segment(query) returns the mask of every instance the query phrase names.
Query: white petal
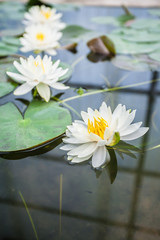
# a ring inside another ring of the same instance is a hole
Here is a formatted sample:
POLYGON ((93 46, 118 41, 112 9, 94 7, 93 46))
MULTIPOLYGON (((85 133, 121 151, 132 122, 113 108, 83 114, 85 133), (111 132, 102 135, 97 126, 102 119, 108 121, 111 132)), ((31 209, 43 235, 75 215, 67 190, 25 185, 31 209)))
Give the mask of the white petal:
POLYGON ((35 87, 28 84, 29 83, 25 83, 23 84, 17 88, 16 89, 14 92, 14 95, 23 95, 31 91, 31 90, 35 87))
POLYGON ((63 138, 63 142, 65 143, 74 144, 81 144, 89 142, 92 142, 92 140, 85 139, 81 140, 83 139, 78 139, 74 137, 69 138, 65 137, 67 138, 63 138))
POLYGON ((71 161, 74 163, 80 163, 87 160, 92 156, 90 155, 82 158, 76 157, 74 157, 71 161))
POLYGON ((132 133, 121 137, 121 140, 133 140, 138 138, 144 135, 149 129, 150 128, 144 127, 141 128, 136 131, 132 133))
POLYGON ((81 114, 82 118, 86 124, 87 126, 88 124, 88 120, 89 118, 88 113, 87 113, 83 111, 81 111, 81 114))
POLYGON ((96 151, 94 153, 92 159, 92 164, 93 168, 98 168, 103 165, 106 161, 107 152, 108 152, 105 146, 101 146, 103 147, 98 147, 96 151))
POLYGON ((45 101, 48 102, 50 98, 50 88, 48 87, 49 86, 43 83, 39 83, 36 87, 39 94, 42 98, 44 98, 45 101))
POLYGON ((74 148, 75 148, 75 145, 69 144, 65 144, 67 145, 62 145, 64 146, 60 147, 60 149, 65 151, 69 151, 74 148))
POLYGON ((142 122, 137 122, 139 123, 135 123, 128 126, 129 127, 124 130, 120 131, 120 135, 121 137, 132 133, 138 130, 142 124, 142 122))
MULTIPOLYGON (((88 149, 92 148, 92 144, 94 143, 84 143, 86 144, 77 145, 79 146, 73 145, 75 146, 73 150, 72 148, 68 153, 68 155, 74 156, 78 155, 77 156, 82 153, 87 149, 88 149)), ((81 156, 84 157, 86 156, 81 156)), ((88 153, 87 155, 89 155, 88 153)), ((79 157, 81 157, 80 155, 79 157)))
POLYGON ((54 56, 58 54, 57 53, 54 49, 48 49, 44 51, 50 55, 54 56))
POLYGON ((16 81, 20 83, 22 83, 29 80, 29 79, 22 75, 17 73, 10 72, 6 72, 9 77, 10 77, 16 81))
POLYGON ((92 155, 94 151, 95 151, 97 147, 97 143, 90 143, 85 149, 78 154, 79 159, 80 158, 85 157, 89 155, 92 155))
POLYGON ((57 83, 50 84, 51 87, 57 89, 61 90, 66 89, 70 88, 69 87, 64 85, 64 84, 56 82, 57 83))
POLYGON ((125 129, 131 124, 135 117, 136 111, 137 110, 135 110, 131 112, 128 116, 124 122, 123 120, 123 124, 117 129, 120 131, 124 130, 125 129))

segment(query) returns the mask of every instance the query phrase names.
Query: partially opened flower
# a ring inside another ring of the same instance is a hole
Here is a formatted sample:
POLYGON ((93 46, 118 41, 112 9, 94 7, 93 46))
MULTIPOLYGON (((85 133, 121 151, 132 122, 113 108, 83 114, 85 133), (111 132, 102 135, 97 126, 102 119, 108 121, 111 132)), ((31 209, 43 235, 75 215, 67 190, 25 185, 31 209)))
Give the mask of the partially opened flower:
POLYGON ((149 128, 145 127, 141 127, 142 123, 143 122, 139 122, 132 124, 135 116, 135 110, 131 112, 126 109, 125 105, 119 104, 116 108, 112 114, 110 107, 108 107, 104 101, 99 110, 93 110, 90 108, 88 108, 88 112, 81 112, 81 114, 83 121, 77 120, 72 123, 72 125, 68 126, 66 132, 66 136, 62 141, 67 144, 61 147, 62 151, 63 150, 69 151, 67 155, 69 160, 75 163, 79 163, 87 160, 92 156, 92 165, 95 169, 103 165, 108 161, 110 161, 110 156, 106 146, 113 146, 117 144, 121 140, 133 140, 138 138, 142 136, 147 132, 149 128))
POLYGON ((51 27, 46 25, 40 24, 36 25, 33 25, 29 26, 25 29, 25 33, 26 32, 20 40, 22 47, 20 50, 24 52, 33 51, 37 51, 39 52, 44 51, 49 54, 51 55, 55 55, 57 54, 55 49, 59 47, 60 45, 58 41, 62 36, 62 33, 52 29, 51 27))
POLYGON ((41 6, 34 6, 31 8, 30 8, 29 12, 26 12, 24 16, 24 18, 25 18, 23 22, 25 25, 40 24, 38 23, 45 24, 49 24, 51 28, 52 27, 57 30, 61 30, 62 29, 67 25, 59 20, 62 16, 62 14, 60 13, 56 13, 56 9, 44 6, 44 5, 41 6))
POLYGON ((49 86, 55 89, 59 89, 62 90, 70 88, 66 86, 62 83, 58 82, 60 78, 61 77, 65 75, 67 73, 68 69, 63 69, 60 67, 58 67, 60 63, 60 60, 57 60, 54 64, 51 59, 52 58, 45 55, 43 59, 39 56, 38 55, 35 59, 32 55, 27 59, 20 58, 20 64, 16 61, 13 63, 19 73, 7 72, 7 75, 19 82, 24 82, 22 85, 17 88, 14 92, 15 95, 21 95, 25 94, 30 91, 31 91, 35 86, 40 96, 45 99, 46 102, 48 102, 50 98, 50 90, 49 86))

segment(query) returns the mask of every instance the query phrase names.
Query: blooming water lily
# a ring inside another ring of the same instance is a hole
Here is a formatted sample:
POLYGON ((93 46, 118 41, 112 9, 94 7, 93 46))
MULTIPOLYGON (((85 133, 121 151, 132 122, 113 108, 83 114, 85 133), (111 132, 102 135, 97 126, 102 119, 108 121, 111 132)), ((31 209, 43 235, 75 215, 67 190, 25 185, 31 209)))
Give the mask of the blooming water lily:
POLYGON ((92 164, 93 168, 97 168, 104 165, 106 162, 110 161, 110 156, 106 146, 113 146, 117 144, 121 140, 127 141, 136 139, 142 136, 147 132, 149 128, 145 127, 141 127, 142 122, 132 123, 135 117, 135 111, 126 110, 126 106, 119 104, 116 108, 112 114, 111 108, 107 106, 105 102, 103 102, 99 110, 93 110, 89 107, 87 112, 82 111, 81 114, 83 121, 79 120, 75 120, 72 125, 68 126, 66 132, 66 136, 62 141, 67 144, 61 147, 62 150, 68 151, 68 159, 74 163, 79 163, 87 160, 92 156, 92 164))
POLYGON ((62 36, 62 33, 55 30, 50 27, 50 26, 42 24, 36 24, 38 25, 33 25, 26 27, 25 32, 25 33, 21 39, 20 37, 20 41, 22 46, 20 50, 23 52, 33 51, 37 51, 39 52, 43 51, 51 55, 55 55, 57 54, 55 49, 59 47, 60 45, 58 41, 62 36))
POLYGON ((67 25, 59 20, 62 16, 62 14, 60 13, 57 14, 56 11, 56 9, 44 6, 44 5, 41 6, 34 6, 28 10, 30 11, 28 12, 26 12, 24 16, 24 18, 25 18, 23 22, 25 25, 40 24, 38 23, 45 24, 49 24, 50 26, 51 27, 55 29, 56 30, 60 30, 62 29, 67 25))
POLYGON ((31 91, 35 86, 40 96, 45 99, 46 102, 48 102, 50 98, 50 90, 49 86, 53 88, 62 90, 65 89, 70 88, 59 82, 59 78, 63 76, 67 73, 68 69, 63 69, 60 67, 58 67, 60 63, 60 60, 57 60, 54 64, 51 59, 52 58, 45 55, 42 60, 40 56, 38 56, 35 58, 31 55, 28 59, 20 58, 20 64, 16 61, 13 63, 19 73, 7 72, 7 75, 19 82, 24 82, 22 85, 17 88, 14 92, 15 95, 21 95, 25 94, 30 91, 31 91))

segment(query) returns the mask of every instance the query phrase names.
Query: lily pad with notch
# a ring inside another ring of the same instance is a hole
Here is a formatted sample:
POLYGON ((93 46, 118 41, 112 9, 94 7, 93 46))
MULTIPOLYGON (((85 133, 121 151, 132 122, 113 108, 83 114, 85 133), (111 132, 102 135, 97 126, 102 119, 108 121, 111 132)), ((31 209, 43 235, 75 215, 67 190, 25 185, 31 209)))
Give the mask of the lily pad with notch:
POLYGON ((8 103, 0 107, 0 133, 1 131, 0 140, 0 156, 9 155, 14 157, 14 153, 21 152, 21 153, 25 152, 28 156, 35 150, 44 146, 46 146, 61 136, 65 132, 67 125, 71 124, 71 116, 68 110, 59 106, 58 102, 51 101, 48 103, 40 101, 35 100, 31 102, 31 103, 25 113, 23 118, 21 114, 13 103, 8 103))

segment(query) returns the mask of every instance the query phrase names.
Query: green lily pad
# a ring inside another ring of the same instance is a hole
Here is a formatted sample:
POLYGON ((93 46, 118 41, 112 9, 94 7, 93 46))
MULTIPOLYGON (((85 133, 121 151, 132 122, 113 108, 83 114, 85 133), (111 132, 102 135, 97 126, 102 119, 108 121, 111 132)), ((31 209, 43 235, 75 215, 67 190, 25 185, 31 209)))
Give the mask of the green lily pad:
POLYGON ((0 107, 0 150, 1 154, 5 152, 26 150, 27 149, 31 149, 44 144, 56 138, 65 132, 67 125, 71 124, 71 117, 69 112, 67 109, 60 107, 58 103, 52 101, 48 103, 34 100, 29 106, 25 114, 24 119, 16 107, 12 103, 8 103, 0 107))
POLYGON ((9 45, 3 42, 0 42, 0 57, 11 55, 15 54, 18 50, 18 47, 17 46, 9 45))
POLYGON ((95 17, 91 19, 91 21, 99 24, 106 24, 106 25, 110 24, 116 26, 120 26, 120 22, 117 20, 118 19, 110 16, 102 16, 100 17, 95 17))
POLYGON ((160 40, 160 35, 159 33, 143 31, 135 31, 135 33, 133 34, 126 35, 122 35, 122 39, 133 42, 159 42, 160 40))
POLYGON ((1 40, 3 40, 1 41, 7 44, 12 45, 19 47, 20 47, 21 43, 20 45, 20 41, 19 38, 14 37, 10 36, 4 36, 4 38, 3 36, 1 40))
POLYGON ((115 46, 116 50, 117 53, 122 54, 134 54, 149 53, 153 52, 159 49, 160 49, 160 43, 140 43, 130 42, 121 38, 121 36, 114 34, 109 34, 108 36, 110 37, 113 42, 115 46))
POLYGON ((69 25, 64 29, 62 31, 63 35, 62 38, 62 42, 76 42, 80 40, 85 39, 89 34, 93 33, 93 31, 89 29, 85 28, 81 26, 75 25, 69 25))
POLYGON ((149 10, 149 13, 152 15, 156 16, 160 16, 160 10, 158 9, 153 9, 149 10))
POLYGON ((0 97, 1 97, 9 93, 14 90, 14 89, 17 85, 17 84, 10 82, 8 82, 8 78, 6 74, 7 69, 12 66, 13 58, 7 58, 5 59, 1 59, 0 62, 0 97))
POLYGON ((149 54, 149 57, 154 60, 160 62, 160 50, 149 54))
POLYGON ((15 86, 8 82, 0 82, 0 97, 1 97, 11 92, 15 89, 15 86))
POLYGON ((139 59, 133 58, 126 56, 124 56, 120 55, 122 56, 117 56, 111 60, 112 64, 121 69, 123 69, 131 71, 145 71, 149 70, 148 65, 145 63, 140 62, 139 59))
POLYGON ((132 22, 134 23, 131 23, 130 27, 136 29, 140 29, 138 30, 143 29, 158 28, 160 27, 160 20, 158 19, 157 19, 141 18, 140 19, 136 19, 132 22))

